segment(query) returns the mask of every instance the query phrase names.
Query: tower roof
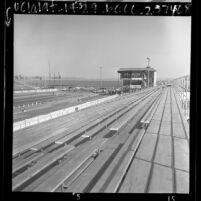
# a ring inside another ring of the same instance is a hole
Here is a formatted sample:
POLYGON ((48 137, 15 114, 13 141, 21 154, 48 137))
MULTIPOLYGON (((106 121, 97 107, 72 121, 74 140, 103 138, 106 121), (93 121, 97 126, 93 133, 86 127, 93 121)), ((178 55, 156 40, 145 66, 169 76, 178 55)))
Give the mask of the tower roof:
POLYGON ((157 71, 155 69, 150 67, 145 67, 147 68, 121 68, 117 71, 118 73, 128 71, 126 72, 130 71, 128 72, 137 71, 147 71, 147 70, 155 72, 157 71))

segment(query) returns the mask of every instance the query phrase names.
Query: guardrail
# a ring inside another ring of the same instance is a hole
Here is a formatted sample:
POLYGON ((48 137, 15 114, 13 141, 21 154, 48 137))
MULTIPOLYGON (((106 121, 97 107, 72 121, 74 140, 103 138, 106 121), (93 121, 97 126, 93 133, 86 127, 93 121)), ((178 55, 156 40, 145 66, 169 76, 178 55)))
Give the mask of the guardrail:
POLYGON ((39 123, 47 121, 51 119, 54 119, 58 117, 72 113, 94 105, 99 104, 117 97, 118 95, 113 95, 108 97, 107 97, 92 101, 77 105, 60 110, 53 112, 50 113, 45 115, 42 115, 28 119, 22 120, 24 121, 16 122, 13 125, 13 131, 16 131, 30 126, 35 125, 39 123))
POLYGON ((25 93, 38 93, 47 92, 51 92, 58 91, 58 89, 36 89, 32 90, 18 90, 14 91, 14 94, 25 93))

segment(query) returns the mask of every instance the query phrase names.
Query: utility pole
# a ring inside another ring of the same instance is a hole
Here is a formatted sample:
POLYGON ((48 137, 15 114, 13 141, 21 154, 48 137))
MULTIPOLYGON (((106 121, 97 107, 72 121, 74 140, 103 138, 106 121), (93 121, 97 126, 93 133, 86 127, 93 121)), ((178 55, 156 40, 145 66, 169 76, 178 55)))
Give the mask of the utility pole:
POLYGON ((53 88, 55 88, 55 71, 54 74, 54 84, 53 88))
POLYGON ((62 88, 62 81, 60 72, 59 71, 59 76, 61 88, 62 88))
POLYGON ((58 77, 59 83, 58 84, 61 89, 61 84, 60 75, 58 71, 58 77))
POLYGON ((50 64, 48 60, 49 70, 49 80, 48 84, 49 82, 49 88, 50 86, 50 81, 51 77, 50 70, 50 64))
POLYGON ((102 67, 100 67, 100 88, 102 88, 102 67))
POLYGON ((119 87, 119 72, 118 74, 118 89, 119 87))
POLYGON ((60 80, 61 86, 61 88, 63 88, 62 83, 61 75, 59 71, 60 80))

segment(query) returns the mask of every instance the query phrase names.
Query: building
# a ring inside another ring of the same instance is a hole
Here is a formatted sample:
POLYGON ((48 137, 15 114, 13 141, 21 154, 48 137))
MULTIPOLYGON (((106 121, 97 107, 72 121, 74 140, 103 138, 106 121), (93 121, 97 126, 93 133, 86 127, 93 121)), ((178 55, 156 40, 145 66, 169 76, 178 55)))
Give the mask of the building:
POLYGON ((120 75, 120 80, 123 80, 123 91, 128 92, 136 91, 136 90, 145 88, 150 87, 156 86, 156 70, 150 67, 145 67, 147 68, 121 68, 117 71, 118 73, 118 80, 119 78, 119 73, 120 75))

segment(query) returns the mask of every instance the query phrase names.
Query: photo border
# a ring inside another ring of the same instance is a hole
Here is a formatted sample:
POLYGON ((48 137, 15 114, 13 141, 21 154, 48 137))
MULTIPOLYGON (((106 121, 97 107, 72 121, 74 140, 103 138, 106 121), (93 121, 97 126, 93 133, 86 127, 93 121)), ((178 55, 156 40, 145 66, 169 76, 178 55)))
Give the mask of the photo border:
MULTIPOLYGON (((13 199, 20 200, 58 200, 62 199, 83 200, 95 199, 96 200, 110 199, 115 200, 127 199, 146 200, 163 200, 172 201, 183 200, 181 201, 190 200, 197 200, 196 194, 198 190, 196 185, 198 169, 196 168, 198 164, 198 129, 198 122, 195 116, 197 112, 198 102, 197 98, 198 92, 198 78, 199 80, 198 66, 200 63, 198 55, 198 45, 197 40, 199 39, 198 28, 198 19, 197 12, 199 10, 194 1, 191 3, 143 3, 130 3, 126 2, 121 3, 117 2, 98 2, 99 7, 96 11, 96 13, 87 13, 87 15, 107 15, 111 16, 118 15, 135 17, 140 15, 149 17, 154 16, 187 16, 185 17, 191 16, 191 24, 192 28, 191 41, 191 71, 190 75, 191 85, 190 108, 190 133, 194 133, 190 137, 190 194, 168 194, 164 193, 160 194, 155 193, 155 194, 118 193, 114 194, 108 193, 89 193, 79 194, 63 193, 17 192, 12 192, 12 160, 13 128, 13 73, 14 47, 13 43, 14 39, 14 15, 22 14, 51 15, 86 15, 86 13, 80 13, 80 11, 75 13, 67 12, 69 13, 64 13, 54 10, 54 14, 50 8, 47 12, 33 13, 29 13, 29 9, 22 12, 22 10, 14 10, 15 3, 21 3, 25 1, 16 1, 9 0, 5 2, 4 36, 4 57, 5 61, 4 66, 4 81, 5 85, 4 96, 4 111, 3 115, 4 119, 3 124, 3 168, 3 186, 2 190, 3 194, 2 200, 13 199), (181 5, 185 7, 185 5, 190 5, 191 9, 190 13, 181 12, 179 15, 173 14, 175 15, 164 13, 152 13, 152 15, 147 15, 146 13, 140 14, 131 14, 133 13, 121 14, 112 12, 107 14, 102 12, 101 7, 104 11, 107 3, 114 10, 116 4, 124 5, 126 4, 139 5, 138 12, 145 12, 144 8, 148 6, 163 5, 181 5)), ((62 5, 66 2, 51 1, 47 1, 49 6, 54 2, 62 5)), ((26 1, 26 2, 37 3, 41 1, 26 1)), ((95 2, 83 2, 83 4, 91 4, 95 2)))

